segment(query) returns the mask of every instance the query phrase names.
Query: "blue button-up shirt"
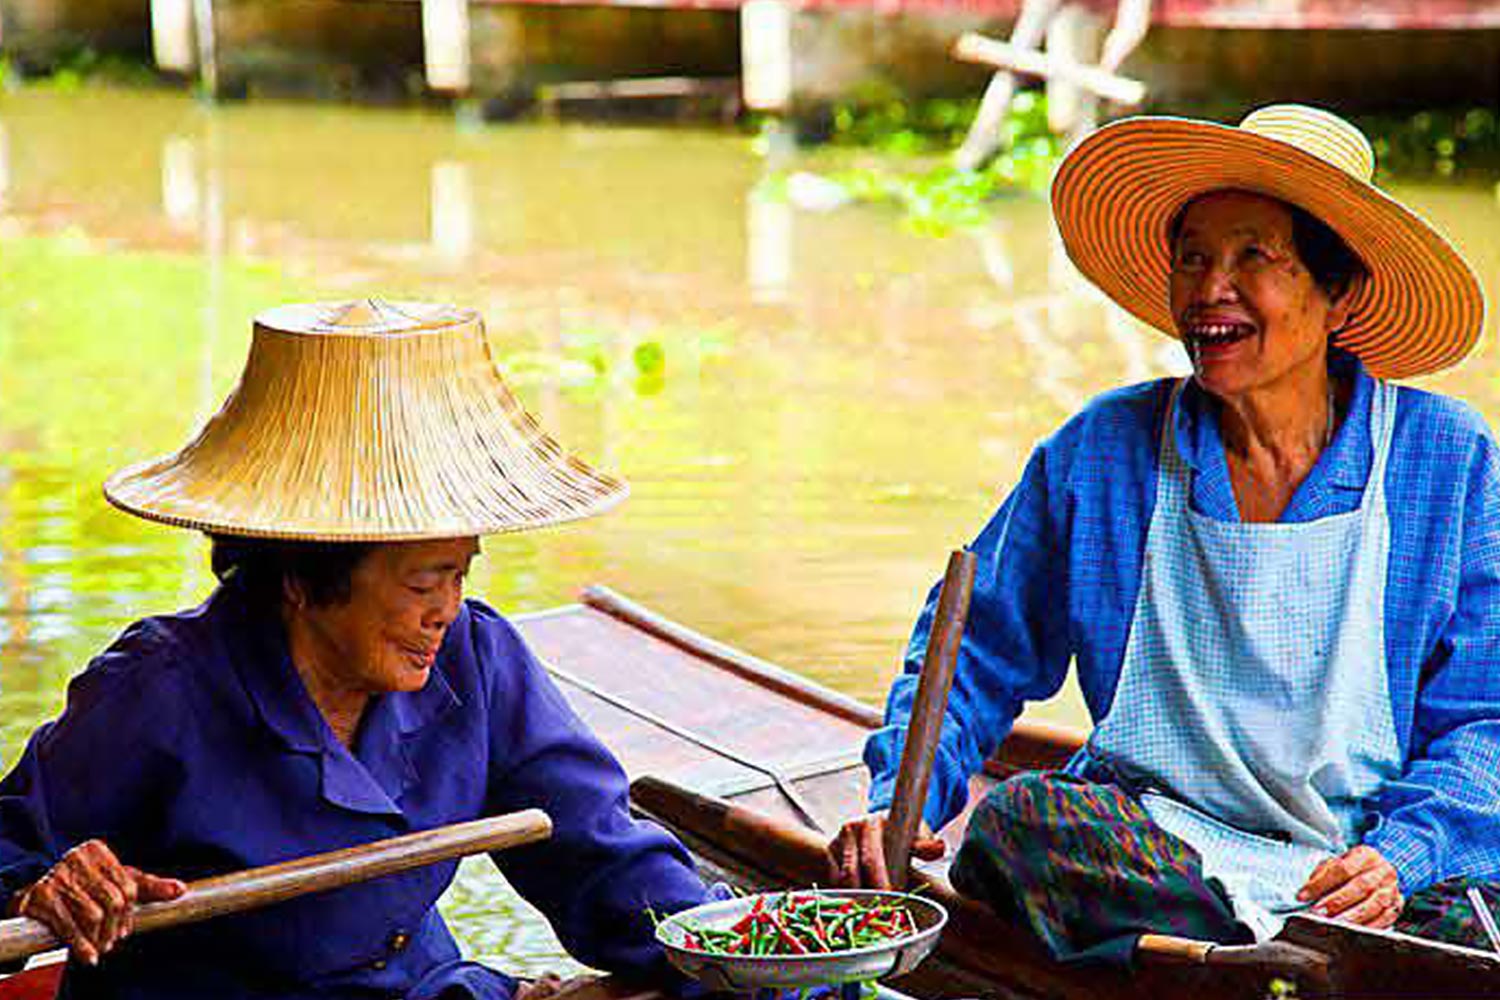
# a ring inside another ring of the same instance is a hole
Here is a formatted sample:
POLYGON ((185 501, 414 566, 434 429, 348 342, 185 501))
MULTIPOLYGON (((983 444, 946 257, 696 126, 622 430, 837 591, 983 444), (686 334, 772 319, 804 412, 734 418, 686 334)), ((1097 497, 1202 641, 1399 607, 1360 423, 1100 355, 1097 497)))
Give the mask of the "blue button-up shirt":
MULTIPOLYGON (((468 601, 448 631, 427 684, 419 692, 382 694, 370 703, 352 750, 336 738, 302 685, 289 656, 280 621, 247 605, 237 587, 227 583, 196 611, 137 622, 72 683, 64 715, 39 729, 0 789, 0 893, 7 894, 37 878, 70 847, 93 836, 104 839, 126 864, 189 880, 493 814, 539 806, 554 822, 552 839, 493 855, 504 876, 546 916, 571 954, 590 966, 611 971, 668 976, 646 910, 671 911, 702 902, 705 891, 682 847, 658 828, 630 819, 625 773, 576 715, 509 623, 483 604, 468 601)), ((505 998, 515 984, 501 973, 463 961, 434 904, 455 875, 454 861, 187 927, 128 938, 94 970, 72 962, 64 978, 65 997, 437 997, 505 998)))
MULTIPOLYGON (((1405 387, 1400 390, 1386 487, 1392 536, 1385 602, 1388 684, 1404 770, 1370 801, 1366 841, 1395 865, 1406 893, 1448 877, 1500 877, 1500 455, 1482 416, 1455 400, 1405 387)), ((967 780, 1008 733, 1025 702, 1054 696, 1073 661, 1086 705, 1096 723, 1107 713, 1117 685, 1140 582, 1146 536, 1155 502, 1159 439, 1172 382, 1163 380, 1102 395, 1036 448, 1018 485, 971 546, 979 559, 974 594, 925 814, 935 827, 958 815, 967 797, 967 780)), ((1281 516, 1286 523, 1311 521, 1357 509, 1370 471, 1372 379, 1352 357, 1335 352, 1329 365, 1355 383, 1349 414, 1281 516)), ((1213 401, 1195 385, 1187 386, 1171 432, 1193 473, 1191 503, 1203 515, 1227 521, 1239 520, 1213 401)), ((868 740, 865 756, 872 773, 871 807, 888 806, 935 606, 935 587, 914 629, 904 672, 890 690, 885 726, 868 740)))

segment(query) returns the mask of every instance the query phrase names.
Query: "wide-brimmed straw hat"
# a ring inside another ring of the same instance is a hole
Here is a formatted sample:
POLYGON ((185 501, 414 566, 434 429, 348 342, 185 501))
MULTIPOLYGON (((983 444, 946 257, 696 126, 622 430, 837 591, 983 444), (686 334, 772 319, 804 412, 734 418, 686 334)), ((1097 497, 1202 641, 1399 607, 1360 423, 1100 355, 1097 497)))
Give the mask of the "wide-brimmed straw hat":
POLYGON ((568 455, 520 405, 495 367, 478 313, 453 306, 365 300, 355 302, 301 304, 276 307, 256 317, 249 357, 238 387, 190 443, 174 455, 124 469, 105 482, 104 493, 114 505, 141 517, 213 533, 307 541, 390 541, 471 536, 533 528, 597 514, 626 497, 626 485, 568 455))
POLYGON ((1359 129, 1335 115, 1316 108, 1284 104, 1257 109, 1234 127, 1202 121, 1154 116, 1126 119, 1104 126, 1077 145, 1062 161, 1052 185, 1053 212, 1066 250, 1077 267, 1108 296, 1143 321, 1172 336, 1180 336, 1169 310, 1170 222, 1186 203, 1207 192, 1229 188, 1264 194, 1301 207, 1338 232, 1370 273, 1352 304, 1350 318, 1333 342, 1359 356, 1375 376, 1404 377, 1431 373, 1456 363, 1473 349, 1484 323, 1484 295, 1475 274, 1453 246, 1421 217, 1372 185, 1375 155, 1359 129))

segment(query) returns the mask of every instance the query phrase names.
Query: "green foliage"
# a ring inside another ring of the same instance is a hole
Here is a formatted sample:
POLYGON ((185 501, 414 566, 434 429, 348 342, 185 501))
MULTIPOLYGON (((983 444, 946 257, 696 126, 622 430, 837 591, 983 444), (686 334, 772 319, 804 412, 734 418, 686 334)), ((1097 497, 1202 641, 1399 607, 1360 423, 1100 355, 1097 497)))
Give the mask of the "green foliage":
POLYGON ((1381 179, 1419 180, 1424 179, 1473 179, 1500 171, 1500 123, 1495 112, 1489 108, 1478 107, 1466 110, 1444 110, 1424 111, 1406 117, 1374 116, 1356 119, 1356 123, 1371 138, 1381 179))
MULTIPOLYGON (((897 155, 928 153, 950 150, 962 142, 979 107, 979 98, 932 99, 911 103, 893 97, 876 102, 856 100, 836 105, 832 113, 832 141, 835 145, 859 147, 897 155)), ((1052 140, 1047 126, 1045 97, 1039 91, 1023 90, 1014 95, 1004 127, 1006 148, 1018 149, 1037 139, 1052 140)))
MULTIPOLYGON (((1045 98, 1035 91, 1018 92, 1003 126, 1005 141, 1002 150, 983 170, 957 171, 945 156, 961 143, 978 106, 978 99, 925 101, 911 105, 896 101, 841 105, 834 109, 832 145, 837 150, 869 150, 878 158, 833 171, 826 178, 841 186, 851 201, 892 205, 902 210, 904 225, 919 233, 941 236, 954 230, 983 224, 989 216, 988 203, 1008 193, 1045 190, 1061 151, 1061 142, 1047 130, 1045 98)), ((772 176, 760 187, 761 197, 786 198, 786 177, 772 176)))
MULTIPOLYGON (((62 54, 54 63, 49 73, 28 81, 28 85, 64 93, 73 93, 89 85, 146 86, 155 84, 158 78, 150 66, 137 60, 114 54, 101 54, 91 47, 83 46, 62 54)), ((0 84, 21 81, 20 73, 12 67, 7 71, 0 61, 0 84)))
POLYGON ((1279 978, 1272 980, 1268 986, 1266 1000, 1297 1000, 1299 994, 1295 983, 1279 978))

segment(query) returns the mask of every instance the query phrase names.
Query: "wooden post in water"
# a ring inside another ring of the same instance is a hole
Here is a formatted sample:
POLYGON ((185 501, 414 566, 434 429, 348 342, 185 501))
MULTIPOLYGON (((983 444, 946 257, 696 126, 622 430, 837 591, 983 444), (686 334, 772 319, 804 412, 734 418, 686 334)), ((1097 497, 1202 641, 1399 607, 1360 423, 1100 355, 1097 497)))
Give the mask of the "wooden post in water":
MULTIPOLYGON (((1080 3, 1067 3, 1054 15, 1046 30, 1046 51, 1053 56, 1081 67, 1093 65, 1097 59, 1104 27, 1102 18, 1080 3)), ((1098 98, 1069 76, 1053 74, 1045 80, 1049 129, 1056 135, 1074 137, 1092 130, 1098 122, 1098 98)))
POLYGON ((791 109, 793 89, 792 38, 792 8, 783 0, 745 0, 740 9, 740 22, 742 69, 742 101, 748 110, 783 114, 791 109))
MULTIPOLYGON (((969 171, 976 170, 985 165, 1004 143, 1002 128, 1017 86, 1017 77, 1007 69, 1001 69, 992 76, 981 99, 981 103, 963 143, 955 155, 955 164, 960 170, 969 171)), ((1020 49, 1033 49, 1039 46, 1045 36, 1047 21, 1055 6, 1055 1, 1022 3, 1020 15, 1012 30, 1009 42, 1020 49)))
POLYGON ((460 93, 469 90, 471 81, 470 64, 470 38, 468 0, 422 0, 422 12, 425 76, 428 87, 433 90, 460 93))
POLYGON ((192 72, 196 64, 193 0, 151 0, 150 12, 152 29, 153 53, 157 67, 164 71, 187 74, 192 72))
POLYGON ((213 0, 193 0, 193 16, 200 84, 204 92, 210 97, 217 97, 219 93, 219 80, 216 39, 216 24, 213 0))

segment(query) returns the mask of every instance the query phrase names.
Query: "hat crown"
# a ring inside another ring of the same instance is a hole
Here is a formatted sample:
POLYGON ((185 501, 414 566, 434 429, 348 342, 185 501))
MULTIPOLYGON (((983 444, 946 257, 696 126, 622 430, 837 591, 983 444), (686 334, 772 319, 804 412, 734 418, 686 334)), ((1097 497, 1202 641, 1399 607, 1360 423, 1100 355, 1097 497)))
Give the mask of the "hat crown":
POLYGON ((1375 158, 1371 145, 1362 133, 1351 123, 1325 110, 1297 104, 1276 104, 1257 109, 1243 119, 1239 127, 1246 131, 1293 146, 1334 166, 1358 180, 1368 184, 1373 180, 1375 158))
POLYGON ((395 336, 441 330, 477 321, 478 315, 472 310, 447 304, 401 301, 371 297, 358 300, 285 304, 265 310, 255 317, 256 326, 284 333, 364 337, 375 336, 395 336))

